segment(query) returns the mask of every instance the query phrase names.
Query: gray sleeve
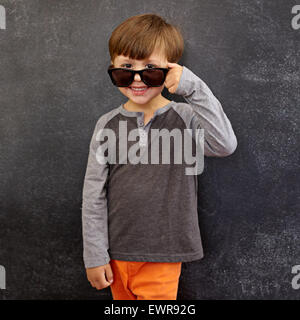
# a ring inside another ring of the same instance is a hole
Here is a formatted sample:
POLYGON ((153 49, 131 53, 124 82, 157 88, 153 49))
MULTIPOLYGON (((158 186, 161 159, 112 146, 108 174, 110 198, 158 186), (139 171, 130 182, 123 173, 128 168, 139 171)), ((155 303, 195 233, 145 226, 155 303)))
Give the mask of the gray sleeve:
POLYGON ((90 143, 88 161, 84 180, 82 206, 82 224, 83 246, 83 255, 84 263, 86 268, 94 267, 110 263, 110 258, 108 252, 108 216, 106 192, 108 173, 108 164, 102 164, 97 161, 96 156, 97 148, 101 146, 100 141, 96 141, 96 137, 101 127, 101 117, 97 123, 90 143))
POLYGON ((237 140, 229 120, 223 110, 221 104, 203 80, 201 79, 185 66, 183 66, 183 71, 177 88, 174 94, 182 95, 187 102, 194 109, 194 114, 191 120, 190 127, 193 131, 199 128, 204 129, 204 155, 206 156, 223 157, 228 156, 234 152, 237 146, 237 140))

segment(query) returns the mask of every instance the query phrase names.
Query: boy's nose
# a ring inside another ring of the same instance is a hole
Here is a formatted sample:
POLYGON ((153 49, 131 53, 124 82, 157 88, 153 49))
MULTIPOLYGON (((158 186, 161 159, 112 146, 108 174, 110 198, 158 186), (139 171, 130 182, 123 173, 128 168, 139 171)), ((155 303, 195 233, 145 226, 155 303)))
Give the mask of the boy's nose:
POLYGON ((137 81, 141 81, 141 79, 140 75, 136 73, 134 77, 134 80, 137 81))

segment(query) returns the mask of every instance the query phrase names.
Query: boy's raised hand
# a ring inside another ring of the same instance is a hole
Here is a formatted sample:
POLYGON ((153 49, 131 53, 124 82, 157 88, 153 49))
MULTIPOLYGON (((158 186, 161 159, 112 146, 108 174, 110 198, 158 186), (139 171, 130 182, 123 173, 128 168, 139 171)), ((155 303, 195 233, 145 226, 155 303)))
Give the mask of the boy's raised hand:
POLYGON ((92 286, 98 290, 100 290, 107 287, 111 285, 113 281, 113 273, 110 265, 109 263, 104 265, 96 267, 90 268, 86 268, 86 271, 87 277, 92 286))
POLYGON ((166 67, 172 68, 168 71, 164 84, 166 88, 167 88, 170 93, 175 93, 176 90, 178 86, 183 69, 183 66, 180 65, 176 63, 172 63, 168 62, 168 66, 166 67))

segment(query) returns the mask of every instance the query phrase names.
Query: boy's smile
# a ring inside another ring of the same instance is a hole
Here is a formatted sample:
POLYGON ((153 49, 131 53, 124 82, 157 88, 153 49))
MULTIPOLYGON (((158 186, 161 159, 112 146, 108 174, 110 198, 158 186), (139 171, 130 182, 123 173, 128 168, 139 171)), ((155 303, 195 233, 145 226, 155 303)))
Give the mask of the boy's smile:
POLYGON ((144 86, 140 85, 141 86, 132 86, 128 87, 129 91, 130 89, 132 94, 138 96, 143 95, 151 88, 145 85, 144 86))

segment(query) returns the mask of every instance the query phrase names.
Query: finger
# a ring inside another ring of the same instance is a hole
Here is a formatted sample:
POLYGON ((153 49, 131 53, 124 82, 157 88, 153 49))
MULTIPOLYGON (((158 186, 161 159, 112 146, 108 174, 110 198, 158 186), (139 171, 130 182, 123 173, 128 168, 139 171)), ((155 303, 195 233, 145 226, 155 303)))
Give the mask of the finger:
POLYGON ((168 81, 165 81, 165 83, 168 89, 172 88, 174 85, 175 87, 176 81, 173 80, 175 79, 170 79, 172 78, 168 79, 168 81))
POLYGON ((168 67, 173 68, 177 66, 179 65, 176 63, 174 63, 168 62, 168 67))
POLYGON ((102 289, 102 287, 99 281, 97 281, 93 284, 95 284, 95 288, 98 290, 102 289))
POLYGON ((176 91, 176 87, 177 86, 173 85, 169 88, 168 87, 168 91, 171 93, 174 93, 176 91))
POLYGON ((166 77, 164 84, 167 88, 172 87, 175 83, 174 78, 172 77, 168 77, 167 79, 166 77))
POLYGON ((109 283, 111 284, 113 281, 113 274, 112 269, 110 265, 108 265, 105 269, 106 278, 109 283))

